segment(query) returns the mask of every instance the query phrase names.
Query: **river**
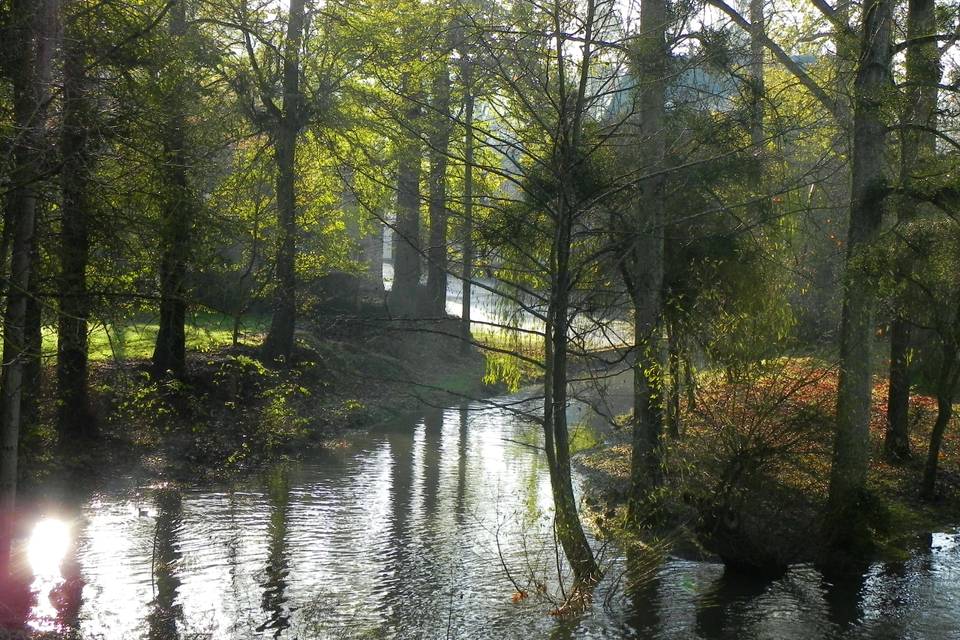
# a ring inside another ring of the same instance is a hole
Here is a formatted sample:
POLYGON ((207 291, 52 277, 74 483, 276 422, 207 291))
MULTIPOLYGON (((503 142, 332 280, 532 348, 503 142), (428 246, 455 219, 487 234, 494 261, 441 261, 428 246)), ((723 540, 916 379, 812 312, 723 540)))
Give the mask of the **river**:
POLYGON ((29 617, 32 628, 53 630, 67 621, 84 637, 112 639, 226 638, 644 638, 761 639, 960 638, 960 533, 940 533, 920 542, 907 562, 871 566, 861 577, 832 584, 811 566, 797 566, 775 580, 727 575, 721 565, 672 559, 652 568, 643 558, 626 558, 614 548, 603 548, 604 577, 587 612, 569 619, 549 615, 561 590, 551 528, 549 474, 537 445, 539 429, 509 409, 479 404, 444 410, 425 408, 422 417, 355 434, 342 445, 227 486, 138 486, 122 478, 72 511, 40 511, 22 550, 29 558, 37 600, 29 617), (508 572, 530 595, 518 601, 508 572))

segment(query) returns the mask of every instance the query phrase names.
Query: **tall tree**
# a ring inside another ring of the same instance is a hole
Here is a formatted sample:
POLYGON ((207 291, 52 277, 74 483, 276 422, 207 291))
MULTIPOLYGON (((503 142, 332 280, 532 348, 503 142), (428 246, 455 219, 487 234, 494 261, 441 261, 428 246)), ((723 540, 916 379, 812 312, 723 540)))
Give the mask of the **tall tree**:
MULTIPOLYGON (((905 106, 901 115, 899 184, 903 194, 897 203, 898 224, 902 226, 910 221, 916 213, 916 200, 911 194, 915 189, 915 172, 935 154, 938 86, 941 74, 940 52, 936 40, 923 38, 935 35, 937 28, 935 0, 909 0, 907 17, 907 46, 905 60, 905 106)), ((890 334, 890 367, 885 452, 889 459, 902 460, 910 456, 908 408, 910 393, 910 378, 909 355, 911 332, 909 321, 899 312, 892 320, 890 334)))
POLYGON ((86 438, 94 434, 94 426, 88 402, 88 327, 89 305, 86 274, 90 251, 89 228, 91 217, 89 187, 92 172, 90 147, 90 131, 92 115, 87 74, 88 48, 80 13, 85 4, 80 0, 74 0, 67 5, 63 58, 63 110, 60 140, 62 162, 61 173, 61 224, 59 254, 60 260, 57 378, 58 406, 58 428, 62 442, 86 438))
MULTIPOLYGON (((300 85, 301 65, 300 59, 304 28, 305 0, 291 0, 289 4, 287 28, 283 51, 282 78, 282 105, 278 108, 267 98, 273 117, 272 138, 277 169, 276 188, 278 231, 276 262, 276 283, 271 324, 263 348, 265 356, 269 359, 288 361, 294 349, 296 320, 296 278, 295 265, 297 249, 297 234, 296 162, 298 138, 305 121, 306 111, 300 85)), ((256 59, 251 51, 251 61, 256 59)))
POLYGON ((564 30, 565 6, 558 0, 549 9, 555 28, 553 53, 557 58, 556 69, 560 106, 554 142, 556 148, 552 159, 558 191, 551 214, 549 273, 549 289, 545 327, 544 427, 546 455, 550 472, 558 537, 579 585, 588 585, 598 577, 599 569, 581 524, 572 485, 569 434, 567 419, 568 391, 568 353, 571 325, 571 295, 576 283, 573 251, 575 227, 586 211, 586 204, 577 190, 579 174, 584 170, 583 143, 585 123, 589 106, 589 76, 594 54, 593 43, 598 20, 595 0, 587 0, 582 29, 582 58, 575 68, 576 76, 568 85, 565 52, 568 37, 564 30))
POLYGON ((423 92, 418 89, 419 79, 406 72, 403 81, 403 94, 410 97, 404 116, 401 137, 397 142, 397 192, 396 215, 393 238, 393 259, 394 275, 390 298, 390 312, 400 316, 409 316, 417 314, 420 285, 422 273, 421 212, 422 146, 419 131, 422 109, 423 92))
POLYGON ((664 407, 663 378, 666 368, 661 325, 665 251, 664 159, 665 155, 665 91, 668 55, 666 32, 667 11, 664 0, 641 0, 641 13, 635 65, 639 82, 638 113, 639 123, 637 157, 644 163, 640 172, 650 175, 640 181, 629 222, 629 243, 622 270, 633 306, 635 351, 634 372, 634 407, 631 476, 630 518, 636 519, 641 516, 645 496, 661 481, 661 443, 664 407))
MULTIPOLYGON (((450 69, 448 60, 451 47, 451 36, 447 35, 432 85, 431 125, 429 139, 430 152, 429 191, 429 234, 427 288, 427 297, 429 308, 426 315, 441 319, 445 315, 448 265, 447 233, 448 229, 447 202, 447 170, 449 149, 452 133, 450 107, 451 93, 450 69)), ((445 33, 452 34, 453 30, 449 25, 445 33)))
POLYGON ((473 243, 474 223, 473 209, 474 201, 474 111, 475 107, 474 86, 474 69, 470 48, 465 40, 461 39, 460 64, 460 73, 464 96, 464 173, 463 196, 463 221, 461 234, 462 250, 462 269, 461 273, 462 289, 462 305, 460 331, 461 345, 461 352, 465 354, 471 350, 471 329, 472 283, 474 268, 474 247, 473 243))
POLYGON ((14 125, 13 168, 4 221, 11 229, 12 244, 6 309, 4 314, 3 401, 0 416, 0 579, 8 578, 17 482, 18 444, 21 425, 21 403, 23 396, 24 367, 28 356, 25 335, 27 300, 31 277, 33 237, 36 219, 38 182, 42 175, 42 145, 46 92, 51 60, 51 39, 56 30, 56 5, 54 1, 14 0, 11 9, 11 25, 7 28, 12 40, 10 73, 13 89, 14 125))
POLYGON ((828 537, 836 548, 854 547, 863 540, 864 524, 861 506, 865 490, 870 451, 869 425, 872 384, 872 357, 874 333, 875 295, 859 258, 876 240, 880 227, 885 196, 888 188, 886 170, 887 159, 885 109, 891 87, 892 37, 892 0, 869 0, 863 7, 859 61, 855 85, 852 157, 852 186, 840 339, 840 368, 836 414, 836 430, 830 481, 828 513, 828 537))
POLYGON ((159 272, 160 286, 160 320, 153 356, 153 368, 156 375, 171 373, 178 378, 184 374, 186 361, 185 353, 186 281, 188 255, 190 250, 189 237, 194 214, 188 174, 187 119, 188 66, 184 52, 184 41, 187 31, 187 0, 174 0, 170 10, 169 31, 173 51, 164 74, 171 79, 164 97, 164 108, 166 119, 164 124, 161 174, 164 188, 161 218, 161 259, 159 272))

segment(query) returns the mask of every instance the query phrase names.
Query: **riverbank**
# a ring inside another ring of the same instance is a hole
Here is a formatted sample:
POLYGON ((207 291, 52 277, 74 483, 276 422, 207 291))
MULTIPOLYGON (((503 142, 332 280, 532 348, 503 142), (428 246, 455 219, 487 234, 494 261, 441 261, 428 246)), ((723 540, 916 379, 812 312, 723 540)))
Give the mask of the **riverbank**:
MULTIPOLYGON (((692 558, 714 557, 747 570, 778 569, 797 562, 821 561, 820 519, 825 507, 830 471, 837 372, 812 359, 796 359, 782 363, 748 384, 732 384, 721 376, 704 376, 699 383, 696 404, 682 403, 678 438, 665 437, 665 485, 648 503, 642 537, 665 538, 680 556, 692 558)), ((960 438, 955 419, 947 431, 941 454, 936 501, 921 501, 918 492, 931 429, 936 416, 936 400, 930 396, 914 395, 910 409, 912 458, 902 464, 891 464, 882 454, 887 392, 886 382, 878 379, 873 392, 874 401, 870 426, 873 453, 863 509, 869 520, 873 558, 895 560, 905 557, 920 535, 947 530, 960 523, 960 438)), ((602 444, 576 457, 592 521, 603 534, 614 536, 634 535, 624 527, 631 454, 629 416, 625 414, 602 430, 602 444)))
POLYGON ((91 362, 91 403, 99 434, 97 441, 66 453, 56 447, 54 390, 46 384, 37 423, 22 439, 21 488, 28 497, 91 487, 112 476, 125 475, 141 483, 193 480, 243 474, 277 459, 296 458, 312 447, 337 447, 345 432, 390 420, 428 404, 450 405, 496 391, 484 385, 485 358, 475 350, 463 354, 455 318, 423 325, 380 318, 333 317, 298 330, 298 349, 289 367, 273 367, 259 360, 256 343, 188 352, 187 371, 182 380, 154 380, 149 374, 149 361, 142 358, 91 362))

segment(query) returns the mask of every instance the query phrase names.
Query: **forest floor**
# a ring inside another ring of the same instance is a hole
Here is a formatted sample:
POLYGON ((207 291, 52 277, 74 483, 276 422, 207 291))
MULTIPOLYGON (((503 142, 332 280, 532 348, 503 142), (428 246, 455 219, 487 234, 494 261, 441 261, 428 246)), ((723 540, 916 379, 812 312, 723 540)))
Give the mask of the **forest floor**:
MULTIPOLYGON (((680 438, 665 437, 665 487, 649 504, 651 530, 670 541, 679 555, 720 557, 732 563, 747 559, 754 568, 815 560, 821 546, 818 523, 826 502, 833 438, 832 419, 836 398, 837 372, 819 360, 796 358, 783 360, 746 384, 730 383, 723 375, 702 376, 695 406, 681 403, 680 438)), ((890 464, 883 456, 887 386, 879 377, 874 387, 870 429, 873 448, 864 508, 868 513, 877 556, 889 559, 901 558, 919 535, 960 526, 960 427, 955 419, 948 427, 940 458, 937 499, 932 503, 920 500, 918 490, 931 429, 936 416, 936 399, 923 395, 912 396, 910 409, 912 457, 903 464, 890 464)), ((631 446, 627 415, 604 431, 602 444, 577 456, 577 466, 586 479, 586 499, 596 528, 612 535, 622 535, 629 478, 631 446)))
MULTIPOLYGON (((426 332, 416 330, 412 324, 375 317, 330 317, 302 326, 297 333, 298 350, 288 368, 269 367, 258 359, 256 334, 237 346, 230 345, 229 331, 214 335, 207 329, 195 328, 189 333, 204 339, 188 352, 187 373, 183 380, 153 380, 149 374, 148 352, 128 347, 126 359, 91 359, 91 400, 100 434, 96 443, 65 455, 55 447, 55 411, 52 384, 45 384, 37 426, 22 436, 21 485, 26 493, 46 496, 76 489, 95 486, 105 477, 127 475, 142 482, 225 477, 250 471, 276 459, 294 458, 311 447, 337 447, 347 430, 368 427, 414 411, 423 403, 451 405, 494 392, 484 385, 485 358, 476 351, 463 355, 456 335, 457 320, 439 321, 426 332)), ((49 370, 44 380, 56 378, 49 370)))

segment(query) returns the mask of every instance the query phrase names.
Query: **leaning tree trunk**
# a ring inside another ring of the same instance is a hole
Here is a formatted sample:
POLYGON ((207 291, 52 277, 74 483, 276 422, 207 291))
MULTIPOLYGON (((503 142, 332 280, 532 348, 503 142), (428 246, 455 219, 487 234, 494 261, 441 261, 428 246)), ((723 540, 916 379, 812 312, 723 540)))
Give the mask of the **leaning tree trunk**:
POLYGON ((875 296, 867 275, 858 264, 859 257, 874 241, 880 229, 882 207, 887 191, 885 171, 887 151, 886 144, 887 125, 884 120, 884 101, 891 89, 891 56, 892 0, 871 0, 864 5, 860 62, 856 78, 853 146, 852 153, 852 187, 840 340, 840 368, 836 417, 836 428, 828 504, 828 538, 835 548, 853 548, 866 538, 862 511, 859 507, 865 490, 871 445, 869 427, 871 400, 875 296))
POLYGON ((294 347, 296 318, 296 277, 295 272, 297 228, 296 213, 296 163, 297 143, 304 112, 303 99, 299 86, 300 52, 304 23, 304 0, 290 0, 283 68, 283 111, 274 133, 274 151, 277 168, 276 195, 278 218, 278 232, 276 266, 276 283, 271 324, 263 348, 265 357, 270 360, 289 362, 294 347))
POLYGON ((12 539, 16 497, 18 452, 25 359, 25 324, 27 312, 27 294, 31 277, 31 253, 37 204, 35 181, 40 176, 41 148, 44 99, 43 79, 47 77, 50 57, 42 53, 47 44, 44 39, 53 32, 50 5, 32 0, 14 0, 11 9, 11 19, 15 25, 8 30, 15 42, 12 52, 13 115, 16 135, 12 151, 12 169, 9 179, 12 187, 6 204, 10 209, 5 218, 11 225, 11 256, 6 307, 4 315, 4 336, 2 410, 0 414, 0 581, 6 580, 10 573, 10 546, 12 539))
POLYGON ((957 367, 957 347, 953 340, 945 340, 942 349, 942 358, 937 386, 937 394, 938 414, 931 433, 927 457, 923 472, 920 489, 920 497, 926 500, 931 500, 935 497, 936 481, 939 458, 945 431, 952 417, 953 401, 959 371, 957 367))
POLYGON ((666 139, 664 133, 665 91, 667 56, 665 33, 667 14, 664 0, 642 0, 640 27, 641 36, 638 71, 645 79, 639 100, 640 136, 639 157, 647 162, 645 172, 653 175, 640 182, 631 222, 633 242, 626 267, 634 313, 635 354, 634 371, 634 414, 632 436, 631 484, 628 508, 630 520, 639 520, 650 490, 661 484, 661 441, 663 429, 663 378, 666 368, 661 326, 665 247, 665 211, 663 170, 666 139))
POLYGON ((581 523, 572 484, 567 415, 567 353, 569 334, 570 294, 570 270, 572 222, 570 208, 562 203, 557 212, 555 244, 551 251, 553 274, 545 337, 546 371, 545 379, 544 418, 545 445, 555 509, 555 524, 557 537, 574 573, 575 583, 585 586, 592 584, 599 575, 599 569, 581 523))
POLYGON ((428 254, 427 291, 428 308, 427 315, 436 318, 443 318, 446 313, 447 273, 447 235, 448 227, 447 204, 447 181, 446 177, 450 139, 452 134, 450 123, 450 72, 445 60, 433 81, 433 122, 430 136, 429 209, 428 213, 430 226, 428 254))
MULTIPOLYGON (((165 98, 166 120, 163 133, 163 161, 161 172, 165 192, 161 215, 160 309, 159 325, 152 361, 154 374, 158 376, 170 374, 181 378, 185 371, 186 277, 190 231, 193 215, 188 183, 186 138, 187 118, 185 99, 187 66, 178 58, 166 72, 176 74, 176 81, 165 98)), ((186 0, 180 0, 171 6, 169 33, 174 42, 181 42, 187 30, 186 0)))
MULTIPOLYGON (((912 196, 913 174, 923 160, 934 156, 936 139, 933 130, 936 121, 938 90, 941 74, 940 54, 936 40, 912 45, 907 49, 905 62, 906 107, 901 117, 900 187, 905 193, 897 203, 898 223, 906 224, 916 215, 916 202, 912 196), (920 128, 909 128, 912 124, 920 128)), ((909 321, 902 310, 892 320, 890 334, 890 368, 885 453, 891 460, 903 460, 910 456, 909 425, 910 370, 908 362, 911 334, 909 321)), ((934 0, 911 0, 908 5, 907 24, 907 40, 911 41, 935 34, 937 27, 934 0)), ((902 271, 909 271, 909 266, 901 266, 902 271)))
POLYGON ((58 332, 57 385, 58 400, 57 422, 61 443, 84 440, 96 434, 88 399, 88 329, 89 303, 86 278, 89 255, 89 203, 88 186, 91 172, 89 142, 90 108, 86 93, 88 84, 86 73, 86 44, 75 17, 67 28, 64 46, 63 93, 63 120, 60 140, 62 161, 61 182, 60 280, 58 332))

